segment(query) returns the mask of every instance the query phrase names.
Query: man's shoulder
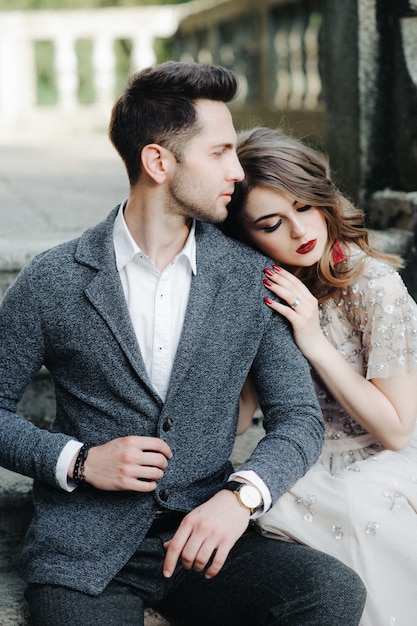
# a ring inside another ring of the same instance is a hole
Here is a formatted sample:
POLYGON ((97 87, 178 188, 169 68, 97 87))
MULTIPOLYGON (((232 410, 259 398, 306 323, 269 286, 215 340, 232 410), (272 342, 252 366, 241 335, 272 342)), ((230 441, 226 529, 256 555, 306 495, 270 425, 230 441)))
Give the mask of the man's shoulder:
POLYGON ((242 242, 225 235, 218 226, 206 223, 198 222, 196 232, 196 240, 198 245, 214 254, 221 254, 232 260, 235 259, 240 263, 246 264, 255 268, 261 266, 263 267, 271 263, 271 260, 260 252, 242 242))
POLYGON ((28 270, 33 273, 40 271, 44 271, 56 265, 62 267, 65 263, 74 258, 74 252, 78 244, 80 237, 78 237, 54 246, 39 253, 34 257, 31 260, 28 265, 28 270))
POLYGON ((92 226, 84 231, 80 236, 59 244, 36 255, 29 264, 32 271, 39 269, 44 270, 48 268, 59 267, 63 268, 78 261, 90 261, 94 266, 94 260, 103 256, 103 245, 106 239, 111 242, 112 225, 114 220, 116 209, 114 209, 104 220, 92 226))

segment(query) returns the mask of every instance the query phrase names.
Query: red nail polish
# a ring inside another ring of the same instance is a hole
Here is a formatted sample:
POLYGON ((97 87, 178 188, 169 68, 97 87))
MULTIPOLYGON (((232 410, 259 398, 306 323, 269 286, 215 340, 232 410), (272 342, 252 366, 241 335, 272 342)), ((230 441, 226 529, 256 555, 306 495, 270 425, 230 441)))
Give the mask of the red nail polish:
POLYGON ((272 265, 274 266, 272 266, 274 270, 274 271, 279 272, 281 271, 281 267, 275 264, 272 265))
POLYGON ((272 304, 272 300, 270 298, 266 297, 263 298, 265 299, 263 299, 265 303, 269 305, 272 304))
POLYGON ((272 277, 273 275, 274 274, 272 270, 268 268, 264 268, 264 272, 267 276, 272 277))
POLYGON ((263 282, 265 286, 270 287, 274 284, 270 281, 271 280, 265 278, 264 280, 263 278, 263 282))

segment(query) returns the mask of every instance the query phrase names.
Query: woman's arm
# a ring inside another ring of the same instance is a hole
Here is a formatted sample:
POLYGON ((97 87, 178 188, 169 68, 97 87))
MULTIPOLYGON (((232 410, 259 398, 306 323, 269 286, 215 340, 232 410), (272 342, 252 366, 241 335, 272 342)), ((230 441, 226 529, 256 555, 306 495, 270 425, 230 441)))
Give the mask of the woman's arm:
POLYGON ((364 428, 371 433, 388 449, 399 450, 408 445, 412 435, 417 414, 417 372, 383 379, 379 377, 369 381, 352 368, 342 355, 330 343, 321 331, 319 320, 317 300, 295 276, 280 267, 271 277, 269 273, 266 285, 275 295, 290 304, 299 299, 299 304, 294 308, 272 300, 267 301, 268 306, 285 317, 292 325, 295 340, 298 346, 317 372, 331 394, 348 414, 364 428))
POLYGON ((237 429, 237 435, 241 435, 251 426, 254 415, 258 407, 258 397, 250 374, 249 374, 243 386, 239 399, 239 417, 237 429))
POLYGON ((339 352, 323 337, 325 345, 320 356, 310 360, 328 390, 347 413, 357 422, 376 437, 385 448, 393 450, 400 450, 408 445, 412 436, 417 413, 417 395, 415 391, 417 383, 417 373, 410 373, 388 378, 368 380, 353 369, 339 352))

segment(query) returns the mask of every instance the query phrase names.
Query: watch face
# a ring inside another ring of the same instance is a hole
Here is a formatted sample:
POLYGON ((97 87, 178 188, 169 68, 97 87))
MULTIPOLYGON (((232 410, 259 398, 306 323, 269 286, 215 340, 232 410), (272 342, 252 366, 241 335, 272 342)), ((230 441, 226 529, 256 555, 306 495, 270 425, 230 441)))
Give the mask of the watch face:
POLYGON ((258 489, 250 485, 244 485, 239 491, 239 496, 243 505, 250 509, 255 509, 261 505, 262 501, 261 495, 258 489))

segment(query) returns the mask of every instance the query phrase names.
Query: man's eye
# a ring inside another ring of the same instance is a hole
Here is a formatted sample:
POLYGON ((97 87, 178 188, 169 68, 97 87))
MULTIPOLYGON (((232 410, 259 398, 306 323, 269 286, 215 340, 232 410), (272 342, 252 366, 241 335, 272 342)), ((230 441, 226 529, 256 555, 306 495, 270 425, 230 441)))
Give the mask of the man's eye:
POLYGON ((303 212, 308 210, 312 208, 310 207, 313 205, 307 205, 307 204, 297 208, 297 212, 303 212))
POLYGON ((283 220, 279 220, 277 223, 272 226, 268 227, 263 228, 264 232, 269 233, 273 232, 281 225, 282 221, 283 220))

